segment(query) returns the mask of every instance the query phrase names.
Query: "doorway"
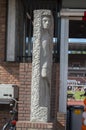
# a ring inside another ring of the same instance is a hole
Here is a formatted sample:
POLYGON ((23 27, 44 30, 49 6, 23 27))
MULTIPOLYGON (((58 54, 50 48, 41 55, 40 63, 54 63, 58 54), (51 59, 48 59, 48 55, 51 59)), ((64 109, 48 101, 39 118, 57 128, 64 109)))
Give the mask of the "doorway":
POLYGON ((67 106, 70 105, 83 105, 83 99, 84 99, 83 95, 86 89, 85 90, 86 86, 86 21, 83 20, 83 16, 84 11, 83 10, 81 15, 80 10, 76 11, 77 10, 71 10, 69 11, 62 12, 60 13, 61 19, 61 29, 60 46, 60 85, 59 108, 59 112, 66 113, 67 113, 67 106))
POLYGON ((83 96, 85 92, 86 86, 86 21, 73 19, 74 20, 69 20, 69 30, 68 47, 68 72, 67 89, 67 105, 83 105, 83 101, 85 97, 83 96))

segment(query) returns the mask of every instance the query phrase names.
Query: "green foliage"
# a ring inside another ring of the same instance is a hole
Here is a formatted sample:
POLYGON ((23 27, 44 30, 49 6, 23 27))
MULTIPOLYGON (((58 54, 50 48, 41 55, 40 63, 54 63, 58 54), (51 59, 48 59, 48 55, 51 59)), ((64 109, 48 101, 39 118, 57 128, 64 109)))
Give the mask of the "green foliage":
POLYGON ((84 91, 73 91, 75 92, 71 91, 67 91, 67 96, 68 94, 72 94, 74 95, 70 98, 74 98, 76 100, 81 100, 85 98, 83 95, 84 93, 84 91), (80 97, 80 95, 81 95, 81 96, 80 97))

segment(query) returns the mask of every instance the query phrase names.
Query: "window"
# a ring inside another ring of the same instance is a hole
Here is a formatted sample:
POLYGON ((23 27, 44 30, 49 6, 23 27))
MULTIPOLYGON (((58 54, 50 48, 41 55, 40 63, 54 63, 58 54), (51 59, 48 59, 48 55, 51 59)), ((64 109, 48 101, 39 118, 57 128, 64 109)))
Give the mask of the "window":
POLYGON ((31 1, 30 3, 27 2, 22 0, 20 1, 12 0, 10 3, 10 0, 8 0, 8 10, 10 9, 10 11, 8 11, 8 33, 7 31, 8 36, 7 37, 8 41, 7 42, 7 61, 11 61, 26 62, 31 62, 32 60, 33 41, 33 10, 38 9, 50 9, 52 11, 54 18, 54 28, 53 47, 53 52, 52 50, 53 56, 53 61, 56 62, 58 61, 59 53, 59 45, 57 40, 58 32, 58 27, 57 8, 57 2, 56 0, 52 1, 48 0, 49 1, 41 1, 37 0, 35 3, 35 1, 31 1), (12 29, 16 29, 13 32, 12 36, 10 36, 10 35, 12 29), (14 19, 14 24, 11 23, 12 19, 14 19), (11 29, 9 28, 11 24, 11 29), (15 1, 14 3, 13 5, 13 1, 15 1))

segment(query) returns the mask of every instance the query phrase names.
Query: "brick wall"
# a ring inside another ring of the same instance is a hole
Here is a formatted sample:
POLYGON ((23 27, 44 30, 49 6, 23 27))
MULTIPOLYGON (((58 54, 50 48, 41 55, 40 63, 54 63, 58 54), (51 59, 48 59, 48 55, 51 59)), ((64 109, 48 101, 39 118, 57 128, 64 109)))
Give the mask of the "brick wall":
POLYGON ((52 119, 56 118, 56 117, 57 113, 56 115, 58 108, 58 104, 59 90, 59 64, 55 63, 54 62, 52 69, 52 79, 51 92, 51 117, 52 119))
POLYGON ((10 63, 4 62, 0 62, 0 84, 15 84, 19 85, 19 63, 10 63))
POLYGON ((31 63, 21 63, 20 66, 20 82, 19 97, 19 111, 18 109, 19 114, 18 119, 21 121, 30 120, 30 107, 31 93, 31 75, 32 67, 31 63))
POLYGON ((66 122, 66 114, 59 112, 57 112, 57 121, 63 126, 65 126, 66 122))
MULTIPOLYGON (((19 86, 19 64, 17 63, 7 63, 5 62, 1 63, 0 61, 0 84, 17 84, 15 85, 19 86)), ((0 104, 0 130, 5 122, 4 118, 8 118, 8 120, 10 116, 9 112, 10 108, 8 103, 8 105, 2 104, 4 105, 0 104)))

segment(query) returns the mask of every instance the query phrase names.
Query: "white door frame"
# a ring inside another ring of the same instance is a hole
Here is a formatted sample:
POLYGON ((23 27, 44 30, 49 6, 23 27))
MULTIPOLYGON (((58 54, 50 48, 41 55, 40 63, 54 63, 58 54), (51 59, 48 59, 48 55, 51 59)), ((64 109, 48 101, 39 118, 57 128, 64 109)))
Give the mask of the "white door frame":
POLYGON ((62 112, 66 112, 66 99, 67 95, 66 97, 67 92, 66 88, 67 89, 66 85, 67 87, 67 78, 68 64, 68 40, 69 26, 69 21, 68 17, 61 17, 61 30, 60 45, 60 84, 59 99, 59 111, 62 112))

